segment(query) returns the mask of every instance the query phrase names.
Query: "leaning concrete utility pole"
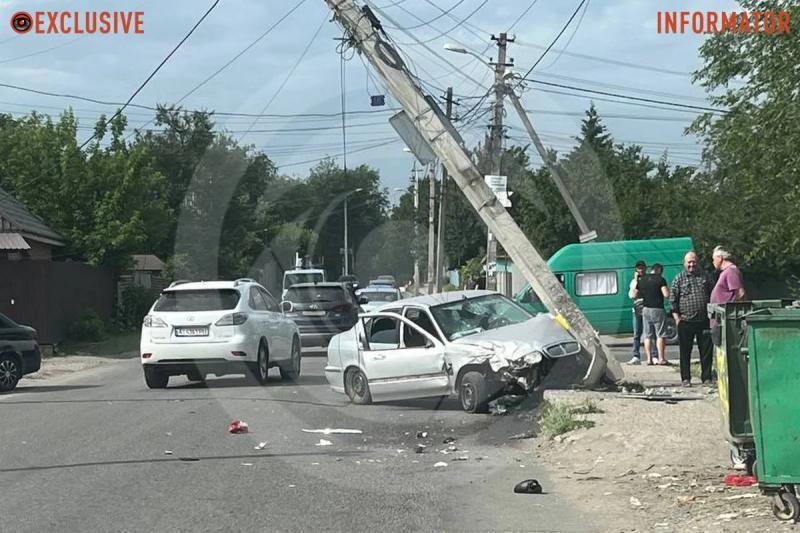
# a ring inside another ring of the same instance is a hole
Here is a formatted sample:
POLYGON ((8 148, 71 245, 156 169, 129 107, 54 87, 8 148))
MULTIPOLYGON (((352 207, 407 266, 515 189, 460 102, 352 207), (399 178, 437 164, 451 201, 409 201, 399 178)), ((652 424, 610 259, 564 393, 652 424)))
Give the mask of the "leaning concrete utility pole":
POLYGON ((545 261, 520 229, 489 187, 469 156, 459 136, 434 99, 424 94, 406 67, 403 59, 382 28, 381 23, 369 7, 359 8, 353 0, 325 0, 336 20, 344 29, 351 45, 364 55, 429 146, 445 165, 449 173, 483 221, 495 235, 521 272, 559 323, 573 334, 584 349, 581 353, 588 361, 588 369, 583 379, 585 386, 599 385, 604 376, 614 381, 620 381, 624 376, 621 366, 609 353, 607 348, 558 280, 549 269, 545 261))
MULTIPOLYGON (((488 153, 491 159, 491 173, 500 176, 504 134, 503 125, 505 86, 505 71, 507 66, 513 66, 506 63, 507 43, 514 42, 514 39, 509 39, 506 33, 500 33, 498 37, 491 36, 497 43, 498 53, 497 60, 494 64, 495 82, 494 87, 495 99, 493 109, 493 118, 489 140, 488 153)), ((497 290, 497 272, 496 268, 497 256, 497 241, 494 234, 487 230, 486 285, 487 290, 497 290)))
POLYGON ((513 87, 507 86, 506 92, 513 104, 537 151, 550 172, 551 177, 561 195, 568 207, 580 230, 580 242, 588 242, 597 239, 597 233, 589 229, 578 208, 565 185, 563 181, 560 167, 557 163, 551 160, 544 147, 530 120, 528 115, 515 92, 513 87))

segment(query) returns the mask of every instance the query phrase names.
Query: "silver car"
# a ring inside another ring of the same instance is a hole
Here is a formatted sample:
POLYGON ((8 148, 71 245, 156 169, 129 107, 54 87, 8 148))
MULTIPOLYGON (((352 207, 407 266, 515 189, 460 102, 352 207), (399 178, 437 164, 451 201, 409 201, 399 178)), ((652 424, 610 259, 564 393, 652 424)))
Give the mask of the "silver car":
POLYGON ((332 338, 329 347, 325 375, 334 391, 346 394, 354 404, 367 404, 373 402, 449 395, 457 397, 466 412, 485 412, 491 399, 506 391, 529 392, 537 385, 553 359, 576 356, 580 350, 578 342, 547 313, 533 315, 506 297, 491 291, 455 291, 402 300, 384 305, 372 313, 362 314, 355 327, 332 338))

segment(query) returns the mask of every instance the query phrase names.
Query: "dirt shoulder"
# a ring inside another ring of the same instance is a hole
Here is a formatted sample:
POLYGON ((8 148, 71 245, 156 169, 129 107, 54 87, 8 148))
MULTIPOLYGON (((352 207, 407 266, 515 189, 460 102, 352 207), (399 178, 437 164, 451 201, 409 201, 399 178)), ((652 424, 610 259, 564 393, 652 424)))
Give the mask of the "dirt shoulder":
POLYGON ((109 364, 120 360, 138 357, 138 332, 127 332, 123 334, 111 336, 99 342, 67 342, 57 347, 56 355, 43 357, 41 368, 37 373, 25 376, 23 380, 43 380, 90 369, 109 364))
POLYGON ((730 467, 729 450, 722 434, 722 418, 716 391, 707 387, 681 388, 678 374, 673 367, 626 367, 626 379, 640 382, 646 387, 660 387, 685 396, 703 397, 698 400, 669 403, 620 397, 624 394, 561 390, 547 390, 544 396, 547 401, 578 404, 590 397, 603 412, 581 416, 596 423, 592 428, 575 430, 549 441, 543 436, 533 441, 539 461, 552 470, 555 491, 590 516, 597 517, 593 529, 600 531, 736 531, 796 531, 800 527, 780 522, 773 517, 768 498, 759 494, 757 487, 729 488, 723 484, 724 475, 735 472, 730 467))

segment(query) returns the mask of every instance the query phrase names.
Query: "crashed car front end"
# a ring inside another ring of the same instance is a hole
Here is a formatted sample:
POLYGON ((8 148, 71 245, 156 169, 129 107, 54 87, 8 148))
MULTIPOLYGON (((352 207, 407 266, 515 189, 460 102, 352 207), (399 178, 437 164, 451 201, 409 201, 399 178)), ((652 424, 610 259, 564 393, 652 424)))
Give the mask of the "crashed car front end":
POLYGON ((452 375, 457 376, 463 367, 479 367, 487 369, 487 377, 493 379, 493 389, 498 390, 505 389, 511 391, 531 392, 538 383, 541 372, 541 365, 544 359, 543 353, 526 342, 518 341, 505 341, 475 340, 471 342, 466 340, 451 344, 446 354, 452 375))

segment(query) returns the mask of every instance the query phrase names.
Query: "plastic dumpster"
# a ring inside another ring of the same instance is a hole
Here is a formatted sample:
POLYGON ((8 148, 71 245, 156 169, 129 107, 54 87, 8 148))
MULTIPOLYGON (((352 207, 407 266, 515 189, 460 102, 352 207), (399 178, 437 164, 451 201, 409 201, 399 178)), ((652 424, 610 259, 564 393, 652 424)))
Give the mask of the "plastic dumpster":
POLYGON ((748 337, 746 354, 748 358, 750 408, 757 456, 756 475, 762 492, 771 496, 773 512, 778 519, 796 522, 800 516, 800 507, 797 490, 800 485, 800 408, 797 402, 797 391, 800 386, 800 301, 794 307, 783 309, 762 309, 745 316, 748 337))
POLYGON ((708 305, 708 312, 713 324, 711 333, 714 346, 718 388, 723 420, 723 430, 726 440, 737 448, 740 458, 745 461, 748 473, 752 473, 752 466, 756 456, 749 410, 747 360, 741 348, 746 348, 746 328, 742 321, 745 316, 759 309, 782 308, 792 304, 792 300, 757 300, 708 305))

